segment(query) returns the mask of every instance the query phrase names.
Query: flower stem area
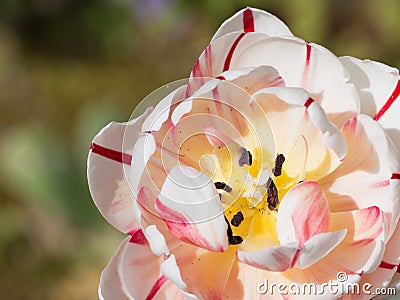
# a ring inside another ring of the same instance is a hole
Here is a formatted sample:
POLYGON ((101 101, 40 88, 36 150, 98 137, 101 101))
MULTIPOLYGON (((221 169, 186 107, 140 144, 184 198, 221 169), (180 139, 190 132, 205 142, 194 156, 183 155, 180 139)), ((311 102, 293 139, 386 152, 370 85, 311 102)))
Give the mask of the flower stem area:
MULTIPOLYGON (((126 1, 96 0, 86 1, 72 0, 44 1, 0 0, 0 259, 0 288, 2 299, 17 300, 69 299, 74 300, 98 299, 97 290, 99 275, 120 242, 123 236, 107 224, 95 208, 88 190, 85 170, 87 155, 92 137, 111 120, 123 121, 128 119, 133 107, 152 91, 168 82, 187 77, 199 54, 199 50, 206 47, 211 33, 228 17, 241 8, 251 5, 278 15, 288 24, 295 34, 308 41, 324 45, 338 55, 346 54, 358 57, 366 57, 400 67, 398 49, 400 34, 392 34, 400 16, 400 2, 363 0, 349 1, 339 0, 283 1, 277 0, 227 1, 148 0, 126 1)), ((224 212, 232 232, 232 237, 253 235, 255 244, 259 236, 275 231, 278 202, 271 195, 270 209, 249 208, 249 199, 243 198, 224 212), (254 216, 253 226, 246 220, 254 216)), ((282 157, 277 157, 276 169, 272 170, 275 188, 280 198, 299 181, 289 182, 282 157)), ((218 181, 217 188, 223 193, 229 192, 229 187, 218 181)))

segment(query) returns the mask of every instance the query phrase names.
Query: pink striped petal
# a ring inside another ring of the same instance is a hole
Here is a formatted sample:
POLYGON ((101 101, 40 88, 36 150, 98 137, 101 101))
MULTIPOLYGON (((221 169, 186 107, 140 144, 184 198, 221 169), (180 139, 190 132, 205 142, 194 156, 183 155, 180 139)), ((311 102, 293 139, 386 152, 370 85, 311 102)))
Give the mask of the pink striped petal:
POLYGON ((138 118, 127 123, 117 123, 113 122, 102 129, 92 142, 88 158, 88 169, 87 173, 90 191, 94 201, 101 213, 107 221, 119 230, 126 233, 137 227, 137 219, 136 221, 137 210, 134 206, 133 201, 133 197, 130 190, 124 173, 124 169, 129 170, 132 157, 132 148, 126 150, 130 152, 123 152, 123 140, 125 131, 129 129, 131 133, 130 139, 134 141, 138 138, 142 124, 151 111, 149 108, 143 115, 138 118))
POLYGON ((161 268, 164 258, 155 256, 151 251, 148 245, 144 245, 129 243, 122 259, 120 268, 121 268, 124 281, 130 293, 134 299, 144 299, 148 300, 161 299, 185 299, 183 292, 163 275, 161 268))
POLYGON ((246 263, 257 268, 269 271, 279 272, 283 272, 287 270, 292 268, 296 263, 300 249, 299 245, 296 243, 289 243, 282 246, 267 247, 257 251, 248 251, 238 250, 237 254, 239 261, 246 263))
POLYGON ((384 131, 381 126, 370 118, 364 115, 360 115, 348 121, 342 130, 342 132, 348 144, 348 152, 346 157, 338 168, 334 172, 318 181, 330 201, 330 206, 332 211, 346 211, 369 207, 375 205, 385 212, 388 223, 388 235, 390 236, 394 230, 398 220, 400 212, 398 197, 399 182, 394 175, 398 172, 398 162, 396 150, 384 131))
POLYGON ((108 265, 104 270, 101 277, 99 288, 99 298, 105 300, 140 299, 151 300, 160 299, 169 300, 178 299, 182 300, 186 299, 183 292, 175 285, 171 282, 161 273, 160 268, 163 259, 155 256, 150 250, 149 245, 137 236, 144 236, 139 228, 132 237, 125 239, 108 265))
POLYGON ((181 240, 188 242, 208 250, 221 252, 226 250, 229 246, 227 232, 227 225, 224 218, 222 206, 217 192, 209 177, 192 168, 183 166, 177 166, 172 169, 167 178, 156 201, 156 208, 160 216, 164 219, 168 226, 171 233, 181 240))
POLYGON ((277 217, 277 232, 278 238, 281 244, 284 245, 291 242, 296 242, 301 246, 312 237, 320 233, 323 233, 328 231, 330 215, 329 205, 327 199, 322 190, 316 182, 303 182, 294 187, 285 195, 280 204, 277 217))
POLYGON ((331 217, 331 221, 330 228, 336 230, 339 228, 347 228, 348 232, 345 242, 355 246, 361 244, 366 244, 371 242, 377 238, 384 230, 384 215, 382 211, 376 206, 371 207, 362 209, 354 211, 337 213, 332 213, 331 217))
POLYGON ((186 94, 187 97, 191 96, 211 78, 213 78, 219 75, 225 71, 224 66, 230 61, 229 56, 233 49, 235 49, 239 40, 243 37, 243 33, 231 33, 229 38, 218 39, 218 46, 215 47, 211 44, 205 49, 196 62, 191 72, 188 86, 186 94))
POLYGON ((126 299, 133 300, 122 277, 121 266, 123 256, 129 243, 129 238, 127 238, 120 246, 116 253, 111 259, 109 263, 103 271, 101 275, 98 293, 99 293, 99 298, 103 300, 107 300, 116 299, 121 300, 126 299))
MULTIPOLYGON (((400 290, 400 227, 399 223, 395 231, 387 244, 386 243, 385 252, 382 261, 377 269, 373 272, 364 276, 361 282, 372 283, 374 288, 379 287, 397 287, 397 294, 400 290)), ((379 297, 376 299, 385 299, 379 297)))
POLYGON ((162 275, 160 272, 160 266, 163 260, 162 257, 157 257, 152 253, 148 244, 144 244, 127 243, 124 253, 121 259, 120 271, 125 284, 134 299, 146 299, 148 295, 154 294, 154 285, 158 291, 161 286, 159 279, 162 275))
POLYGON ((234 15, 223 23, 213 37, 212 40, 214 40, 228 33, 237 31, 248 32, 258 32, 263 33, 269 36, 292 36, 292 34, 286 25, 279 19, 275 16, 269 13, 259 9, 253 8, 248 7, 239 11, 234 15))
POLYGON ((376 206, 348 212, 332 213, 329 231, 335 231, 347 229, 348 234, 341 244, 328 256, 329 260, 335 260, 346 268, 354 272, 359 273, 363 272, 370 273, 378 267, 382 260, 385 248, 386 230, 386 221, 384 213, 376 206))
MULTIPOLYGON (((231 69, 228 67, 230 60, 226 58, 225 62, 216 60, 212 60, 224 55, 224 51, 229 51, 233 54, 232 50, 236 41, 231 45, 230 40, 222 46, 216 49, 215 48, 211 54, 211 45, 206 48, 206 49, 197 61, 192 71, 188 84, 186 96, 198 95, 197 91, 204 94, 206 86, 204 86, 206 82, 215 77, 216 79, 232 81, 236 85, 237 85, 251 94, 255 91, 263 87, 280 86, 284 86, 284 81, 275 69, 266 65, 257 65, 253 67, 248 67, 231 69), (219 71, 219 73, 214 73, 219 71)), ((238 40, 243 36, 239 35, 238 40)))

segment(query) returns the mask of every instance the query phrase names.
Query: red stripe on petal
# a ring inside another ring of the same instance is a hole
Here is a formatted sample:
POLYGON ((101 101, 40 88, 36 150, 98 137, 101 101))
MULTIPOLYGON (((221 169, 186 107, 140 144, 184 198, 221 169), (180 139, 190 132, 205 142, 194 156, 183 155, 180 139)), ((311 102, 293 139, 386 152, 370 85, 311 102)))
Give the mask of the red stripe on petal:
POLYGON ((187 218, 180 213, 170 208, 165 205, 157 198, 155 204, 157 209, 160 214, 161 218, 165 221, 171 234, 181 240, 200 247, 210 250, 218 252, 223 252, 226 250, 221 246, 217 247, 213 247, 201 234, 193 223, 193 221, 187 218))
POLYGON ((128 154, 101 146, 95 143, 90 144, 90 148, 92 152, 100 155, 106 158, 122 163, 129 165, 131 164, 132 156, 133 155, 128 154))
POLYGON ((163 275, 158 278, 158 279, 152 287, 149 293, 145 299, 146 300, 150 300, 154 299, 156 295, 163 285, 166 283, 167 279, 164 275, 163 275))
POLYGON ((240 41, 245 35, 247 33, 241 33, 234 42, 231 47, 228 53, 224 63, 223 71, 225 71, 229 70, 230 65, 234 52, 236 49, 240 41))
POLYGON ((354 221, 355 229, 354 236, 355 242, 352 243, 353 246, 360 246, 368 244, 376 239, 383 230, 384 219, 384 215, 382 211, 376 206, 366 208, 362 209, 356 212, 354 216, 354 221))
POLYGON ((223 76, 217 76, 216 79, 222 80, 226 80, 227 79, 223 76))
POLYGON ((309 106, 315 101, 311 98, 308 98, 308 99, 304 104, 305 107, 308 108, 309 108, 309 106))
POLYGON ((311 56, 311 52, 312 48, 310 44, 307 41, 306 44, 306 57, 304 69, 302 81, 302 86, 304 89, 305 85, 306 87, 307 81, 309 70, 311 56))
POLYGON ((195 64, 192 70, 192 76, 195 77, 202 77, 202 75, 200 63, 200 59, 198 59, 195 63, 195 64))
POLYGON ((393 173, 391 179, 394 179, 399 180, 400 178, 400 174, 398 173, 393 173))
POLYGON ((243 16, 243 20, 244 32, 254 32, 255 30, 253 13, 252 13, 251 9, 248 8, 244 11, 243 16))
MULTIPOLYGON (((393 270, 392 269, 396 267, 400 268, 399 267, 399 265, 392 264, 384 261, 383 260, 379 266, 381 268, 393 270)), ((398 272, 399 272, 399 268, 397 271, 398 272)))
POLYGON ((142 230, 143 229, 138 228, 133 230, 127 233, 130 235, 131 235, 131 239, 129 241, 130 243, 142 245, 147 245, 148 243, 148 242, 142 230))
POLYGON ((206 76, 211 76, 212 72, 212 56, 211 45, 208 45, 204 52, 206 63, 206 68, 207 66, 206 72, 206 76))
POLYGON ((293 268, 295 265, 300 255, 301 251, 302 250, 298 249, 295 254, 293 258, 291 263, 290 268, 293 268))
POLYGON ((390 185, 390 180, 384 180, 386 181, 378 182, 372 185, 373 188, 382 188, 390 185))
POLYGON ((301 201, 297 203, 291 218, 298 244, 302 247, 305 242, 317 234, 327 232, 330 220, 330 210, 327 198, 317 183, 309 181, 310 182, 305 182, 292 189, 290 195, 294 197, 298 196, 301 201))
POLYGON ((374 117, 374 120, 378 121, 386 112, 400 95, 400 80, 399 80, 393 92, 389 98, 386 102, 374 117))

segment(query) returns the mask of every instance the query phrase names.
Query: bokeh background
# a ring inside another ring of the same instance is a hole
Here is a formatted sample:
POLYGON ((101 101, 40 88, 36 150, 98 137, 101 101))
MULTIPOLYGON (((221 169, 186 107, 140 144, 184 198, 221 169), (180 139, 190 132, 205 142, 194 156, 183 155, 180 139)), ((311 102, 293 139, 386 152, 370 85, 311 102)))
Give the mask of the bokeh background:
POLYGON ((187 77, 193 64, 221 22, 238 10, 248 5, 269 10, 285 21, 296 35, 310 41, 322 44, 338 55, 349 55, 381 61, 400 68, 399 35, 400 0, 277 0, 273 1, 213 0, 197 1, 177 0, 0 0, 0 299, 97 299, 97 286, 101 271, 124 238, 101 217, 91 200, 86 181, 86 158, 91 139, 110 120, 126 121, 136 104, 154 89, 171 81, 187 77))

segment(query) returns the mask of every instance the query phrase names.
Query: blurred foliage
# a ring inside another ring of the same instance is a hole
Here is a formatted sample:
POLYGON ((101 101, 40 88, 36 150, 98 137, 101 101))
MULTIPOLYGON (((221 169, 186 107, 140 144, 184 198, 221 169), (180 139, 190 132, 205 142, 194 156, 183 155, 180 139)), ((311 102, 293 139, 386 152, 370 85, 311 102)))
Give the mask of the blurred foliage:
POLYGON ((206 46, 213 33, 223 20, 245 6, 253 6, 271 11, 285 21, 295 34, 307 40, 322 44, 338 55, 349 55, 377 60, 399 67, 400 59, 397 48, 400 43, 400 36, 397 25, 400 14, 400 2, 396 0, 308 0, 231 1, 147 0, 0 0, 0 7, 0 198, 0 287, 2 299, 97 299, 97 285, 101 271, 123 238, 103 220, 91 200, 86 183, 86 160, 88 147, 93 136, 111 120, 124 121, 142 98, 161 85, 187 76, 196 58, 206 46))

